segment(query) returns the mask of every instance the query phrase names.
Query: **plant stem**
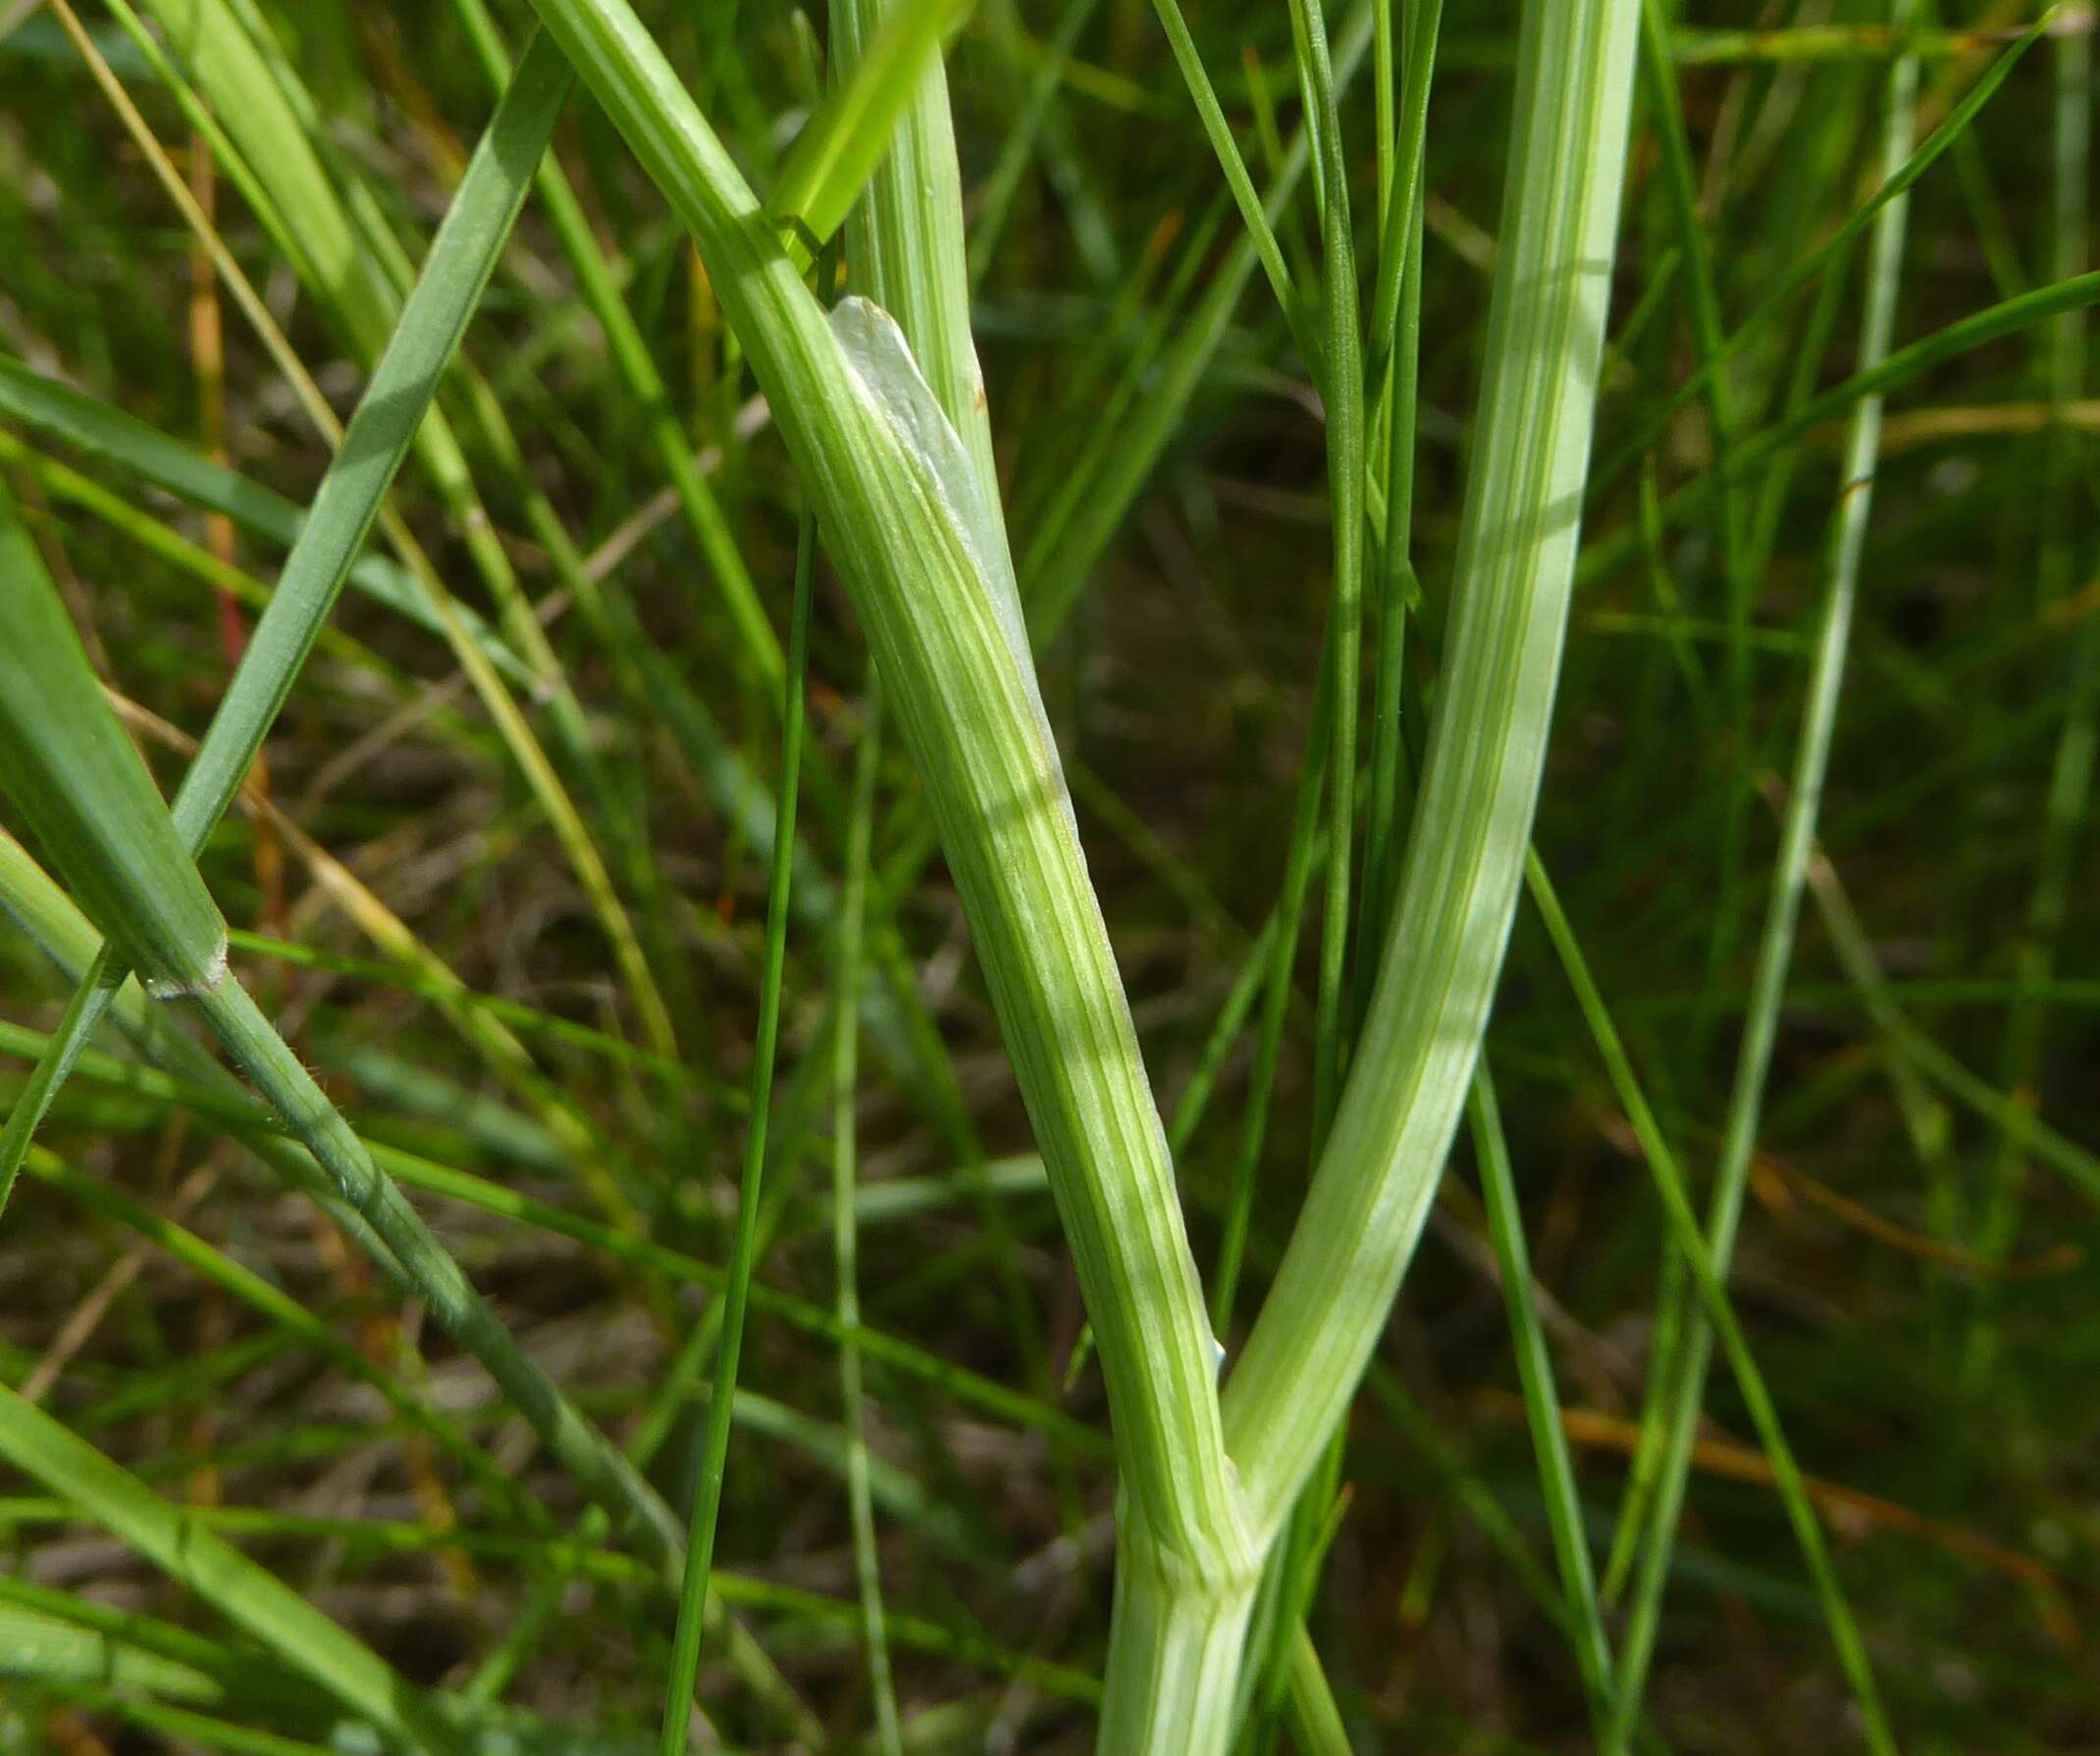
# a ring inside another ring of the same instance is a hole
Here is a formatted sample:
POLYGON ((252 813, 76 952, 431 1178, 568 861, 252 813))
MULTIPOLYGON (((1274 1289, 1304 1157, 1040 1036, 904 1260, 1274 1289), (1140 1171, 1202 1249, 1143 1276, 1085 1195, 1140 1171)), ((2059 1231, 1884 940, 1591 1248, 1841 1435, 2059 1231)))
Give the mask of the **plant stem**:
POLYGON ((806 510, 801 520, 785 688, 782 767, 767 917, 763 974, 753 1065, 745 1164, 739 1191, 736 1229, 723 1304, 718 1349, 686 1553, 659 1747, 662 1756, 680 1756, 686 1745, 724 1476, 737 1375, 755 1259, 780 1011, 802 750, 815 532, 814 513, 806 510))

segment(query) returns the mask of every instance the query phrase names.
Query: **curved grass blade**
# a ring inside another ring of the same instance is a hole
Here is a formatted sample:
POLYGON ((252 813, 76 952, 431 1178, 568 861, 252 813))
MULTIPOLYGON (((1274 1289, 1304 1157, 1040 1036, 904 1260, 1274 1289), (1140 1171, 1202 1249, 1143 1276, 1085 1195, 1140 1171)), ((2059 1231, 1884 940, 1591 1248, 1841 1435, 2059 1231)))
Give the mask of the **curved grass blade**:
POLYGON ((102 698, 83 646, 5 488, 0 486, 0 747, 7 754, 0 776, 31 829, 104 931, 120 932, 149 989, 165 997, 208 988, 222 979, 226 964, 225 929, 138 752, 118 726, 102 698))
POLYGON ((1330 1139, 1278 1275, 1225 1396, 1227 1435, 1258 1530, 1278 1527, 1356 1386, 1415 1243, 1464 1101, 1508 933, 1545 750, 1572 574, 1627 136, 1639 0, 1594 0, 1580 5, 1530 4, 1524 11, 1504 238, 1492 300, 1476 459, 1466 491, 1452 623, 1422 786, 1377 986, 1330 1139))

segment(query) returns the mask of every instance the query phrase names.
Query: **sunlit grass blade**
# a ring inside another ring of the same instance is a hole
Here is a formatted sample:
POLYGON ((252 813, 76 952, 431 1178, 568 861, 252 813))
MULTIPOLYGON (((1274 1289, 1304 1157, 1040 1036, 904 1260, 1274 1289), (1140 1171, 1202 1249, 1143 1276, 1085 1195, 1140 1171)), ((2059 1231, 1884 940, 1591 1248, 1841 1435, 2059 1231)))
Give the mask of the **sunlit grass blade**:
POLYGON ((0 488, 0 736, 6 740, 5 787, 54 864, 58 866, 99 927, 122 935, 127 953, 153 993, 171 996, 205 990, 223 979, 226 967, 225 928, 139 755, 118 726, 102 698, 85 652, 15 506, 0 488))
POLYGON ((1452 619, 1428 756, 1379 980, 1326 1150, 1270 1295, 1226 1391, 1228 1439, 1259 1528, 1274 1528, 1306 1477, 1353 1390, 1413 1248, 1464 1102, 1509 928, 1546 744, 1576 547, 1575 508, 1587 466, 1596 377, 1624 168, 1637 10, 1623 0, 1572 7, 1527 6, 1520 43, 1516 131, 1508 163, 1509 215, 1494 291, 1474 466, 1468 482, 1452 619))
POLYGON ((889 150, 900 115, 914 103, 927 66, 936 64, 943 38, 958 27, 973 0, 906 0, 886 8, 881 22, 850 61, 850 71, 805 127, 766 198, 769 211, 791 234, 790 254, 827 241, 863 193, 885 151, 889 150))

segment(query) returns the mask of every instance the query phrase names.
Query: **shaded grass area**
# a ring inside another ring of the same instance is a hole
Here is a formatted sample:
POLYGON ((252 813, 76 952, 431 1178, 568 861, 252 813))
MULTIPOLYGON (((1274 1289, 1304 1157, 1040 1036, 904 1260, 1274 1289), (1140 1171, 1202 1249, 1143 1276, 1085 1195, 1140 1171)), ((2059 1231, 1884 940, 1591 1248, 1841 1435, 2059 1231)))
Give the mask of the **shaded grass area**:
MULTIPOLYGON (((1919 16, 1915 39, 1864 7, 1657 8, 1638 109, 1572 627, 1534 842, 1653 1120, 1631 1114, 1560 946, 1523 907, 1488 1041, 1514 1217, 1463 1144, 1347 1429, 1345 1489, 1307 1623, 1356 1748, 1592 1748, 1579 1609, 1554 1537, 1588 1539, 1614 1646, 1637 1597, 1642 1423, 1686 1283, 1645 1159, 1663 1141, 1697 1202, 1724 1157, 1741 1038, 1856 416, 1864 245, 1801 268, 1878 180, 1885 80, 1916 49, 1917 136, 1954 117, 1945 150, 1910 192, 1893 343, 1901 349, 2033 293, 1997 331, 1892 386, 1798 938, 1786 963, 1730 1278, 1733 1309, 1816 1504, 1889 1720, 1903 1749, 2076 1750, 2100 1715, 2080 1655, 2099 1570, 2091 1434, 2100 1109, 2091 838, 2085 825, 2100 655, 2080 13, 1919 16), (1498 1281, 1514 1223, 1572 1466, 1557 1481, 1529 1434, 1498 1281)), ((860 1640, 868 1544, 905 1748, 1086 1748, 1107 1630, 1112 1473, 1084 1312, 926 804, 896 740, 875 761, 864 835, 845 780, 870 715, 861 632, 819 566, 808 665, 810 745, 778 984, 765 980, 778 677, 739 617, 732 560, 785 637, 802 496, 697 258, 601 113, 572 102, 555 136, 589 231, 660 376, 664 409, 640 404, 543 196, 529 202, 443 392, 476 487, 464 501, 411 468, 392 502, 516 688, 634 941, 457 667, 460 648, 355 588, 203 858, 237 971, 533 1358, 680 1512, 693 1496, 762 997, 780 1003, 755 1270, 712 1587, 839 1748, 884 1720, 860 1640), (866 907, 852 1015, 859 1387, 842 1405, 832 1187, 843 897, 866 907), (720 526, 663 501, 667 411, 720 526)), ((1352 1025, 1344 885, 1300 876, 1307 900, 1271 1070, 1255 986, 1268 967, 1330 608, 1330 443, 1306 338, 1340 325, 1314 297, 1336 240, 1304 183, 1273 219, 1279 265, 1303 296, 1287 315, 1236 255, 1239 218, 1150 10, 1105 0, 1061 11, 987 0, 949 55, 996 459, 1044 692, 1203 1263, 1235 1223, 1242 1153, 1258 1140, 1229 1350, 1276 1271, 1352 1025)), ((615 1541, 478 1367, 269 1177, 269 1119, 169 1062, 128 1071, 114 1033, 62 1092, 0 1226, 0 1377, 387 1659, 470 1742, 507 1731, 570 1748, 645 1748, 671 1670, 671 1596, 615 1541)), ((0 41, 0 346, 302 506, 329 457, 49 14, 0 41)), ((0 1736, 19 1749, 275 1748, 330 1742, 338 1710, 266 1646, 32 1485, 9 1482, 0 1578, 0 1736)), ((10 408, 0 462, 105 679, 168 792, 220 696, 284 534, 175 499, 183 484, 10 408)), ((1856 1710, 1737 1380, 1713 1374, 1680 1525, 1653 1569, 1661 1594, 1641 1748, 1833 1748, 1856 1710)), ((1510 131, 1507 9, 1448 17, 1429 102, 1411 567, 1394 835, 1434 697, 1510 131)), ((320 117, 313 141, 358 224, 419 260, 492 108, 467 28, 480 7, 260 7, 320 117)), ((788 14, 640 10, 759 187, 822 89, 812 37, 788 14)), ((322 394, 346 414, 372 348, 356 323, 302 287, 238 187, 204 191, 192 119, 110 15, 82 15, 322 394)), ((1286 9, 1191 12, 1188 25, 1256 186, 1289 163, 1302 94, 1286 9)), ((1373 260, 1384 186, 1354 15, 1336 14, 1355 245, 1373 260)), ((11 1103, 66 992, 23 934, 0 931, 11 1103)), ((704 1648, 699 1698, 732 1747, 784 1745, 778 1704, 718 1644, 704 1648)))

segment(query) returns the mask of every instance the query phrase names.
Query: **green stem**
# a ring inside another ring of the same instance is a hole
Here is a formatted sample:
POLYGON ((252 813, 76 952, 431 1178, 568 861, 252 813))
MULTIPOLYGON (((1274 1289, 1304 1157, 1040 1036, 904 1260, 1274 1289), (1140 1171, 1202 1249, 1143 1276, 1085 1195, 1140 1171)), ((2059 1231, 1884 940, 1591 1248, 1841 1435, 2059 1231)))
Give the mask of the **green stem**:
POLYGON ((686 1746, 724 1476, 735 1389, 755 1260, 780 1011, 802 750, 815 532, 814 514, 805 510, 799 536, 783 718, 783 757, 767 921, 763 975, 753 1066, 745 1165, 739 1192, 736 1229, 722 1307, 719 1344, 687 1547, 659 1746, 662 1756, 680 1756, 686 1746))
MULTIPOLYGON (((1824 592, 1805 711, 1724 1131, 1722 1152, 1709 1201, 1706 1242, 1716 1273, 1725 1277, 1734 1246, 1755 1148, 1843 683, 1861 554, 1864 544, 1879 436, 1881 400, 1869 395, 1855 408, 1846 449, 1840 497, 1829 530, 1824 592)), ((1711 1356, 1712 1334, 1695 1307, 1677 1350, 1677 1374, 1667 1397, 1669 1434, 1656 1484, 1634 1603, 1622 1645, 1617 1726, 1623 1732, 1639 1706, 1653 1648, 1711 1356)), ((1872 233, 1860 352, 1861 369, 1870 373, 1889 356, 1905 235, 1907 200, 1901 197, 1882 206, 1872 233)), ((1910 151, 1917 72, 1915 58, 1895 62, 1888 78, 1882 145, 1884 172, 1892 177, 1910 151)), ((1879 1751, 1895 1747, 1862 1670, 1853 1680, 1865 1714, 1868 1742, 1879 1751)), ((1912 0, 1896 0, 1897 24, 1907 21, 1912 0)))

